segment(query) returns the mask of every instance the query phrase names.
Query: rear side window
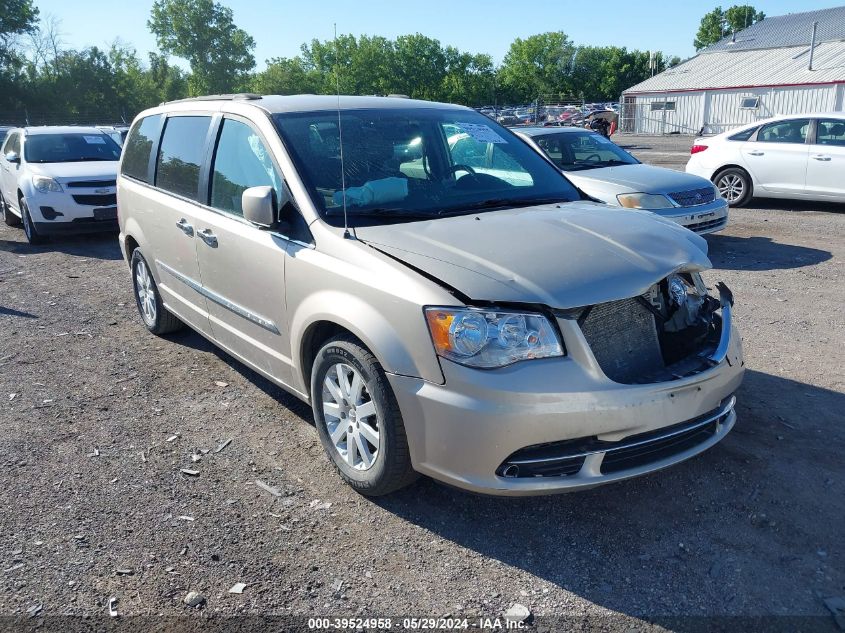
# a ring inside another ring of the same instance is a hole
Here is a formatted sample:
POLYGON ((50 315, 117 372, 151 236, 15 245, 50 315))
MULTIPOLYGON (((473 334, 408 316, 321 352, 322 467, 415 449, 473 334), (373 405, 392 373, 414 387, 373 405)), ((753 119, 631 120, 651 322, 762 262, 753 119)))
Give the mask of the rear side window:
POLYGON ((738 141, 748 141, 754 133, 758 129, 757 127, 753 127, 737 133, 729 137, 729 140, 738 141))
POLYGON ((202 161, 206 137, 210 124, 211 118, 207 116, 174 116, 167 119, 157 159, 156 186, 165 190, 194 200, 198 199, 200 167, 202 161))
POLYGON ((159 132, 160 118, 159 114, 141 119, 135 123, 128 137, 123 151, 122 174, 144 182, 149 182, 148 171, 149 159, 155 140, 155 135, 159 132))
POLYGON ((757 142, 770 142, 783 143, 802 144, 806 142, 807 135, 810 123, 809 119, 795 119, 767 124, 761 127, 757 137, 757 142))

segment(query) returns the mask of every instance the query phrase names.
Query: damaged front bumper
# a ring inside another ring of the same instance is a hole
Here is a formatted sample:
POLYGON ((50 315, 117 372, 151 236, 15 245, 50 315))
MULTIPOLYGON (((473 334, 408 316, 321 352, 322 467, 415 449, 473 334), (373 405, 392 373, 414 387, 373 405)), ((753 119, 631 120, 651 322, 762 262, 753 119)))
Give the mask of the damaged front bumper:
POLYGON ((733 395, 741 383, 744 371, 740 338, 732 322, 730 291, 720 286, 721 335, 717 346, 707 354, 708 367, 663 383, 623 384, 609 379, 598 364, 575 318, 557 318, 567 349, 567 357, 524 362, 494 370, 476 370, 442 359, 445 384, 437 385, 411 376, 387 375, 402 411, 415 470, 458 487, 487 494, 508 495, 548 494, 587 488, 656 471, 694 456, 720 441, 730 431, 736 420, 733 395), (542 461, 542 467, 527 467, 532 457, 542 461))

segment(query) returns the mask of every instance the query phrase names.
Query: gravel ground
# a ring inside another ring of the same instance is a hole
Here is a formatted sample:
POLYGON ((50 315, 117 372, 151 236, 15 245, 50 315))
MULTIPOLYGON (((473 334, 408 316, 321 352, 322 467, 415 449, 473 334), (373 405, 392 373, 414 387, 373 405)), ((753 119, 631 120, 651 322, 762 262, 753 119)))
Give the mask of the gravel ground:
MULTIPOLYGON (((823 599, 845 595, 845 449, 843 350, 845 343, 845 245, 842 206, 755 201, 750 208, 734 211, 727 231, 709 239, 714 269, 705 276, 709 286, 723 279, 736 295, 736 319, 743 334, 748 372, 738 396, 739 423, 725 441, 697 458, 658 474, 577 494, 541 498, 507 499, 474 496, 425 480, 388 498, 368 500, 341 484, 323 454, 308 408, 189 332, 161 339, 148 335, 135 311, 128 272, 114 236, 71 238, 35 248, 26 245, 21 230, 0 226, 0 517, 0 623, 32 626, 49 616, 89 616, 106 620, 111 597, 120 616, 188 616, 192 624, 216 615, 500 616, 517 602, 528 607, 540 625, 554 615, 605 617, 621 626, 661 616, 685 616, 666 628, 691 630, 691 616, 820 616, 802 630, 837 630, 823 599), (202 609, 190 609, 182 601, 191 590, 207 599, 202 609), (228 591, 239 581, 247 585, 240 595, 228 591)), ((691 139, 618 138, 645 161, 681 167, 691 139)))

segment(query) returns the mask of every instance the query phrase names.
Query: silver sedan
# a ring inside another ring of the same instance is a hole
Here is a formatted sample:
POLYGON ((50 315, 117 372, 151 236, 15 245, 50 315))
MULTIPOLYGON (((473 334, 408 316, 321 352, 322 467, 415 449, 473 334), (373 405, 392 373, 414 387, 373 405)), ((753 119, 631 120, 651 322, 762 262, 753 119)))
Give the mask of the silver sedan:
POLYGON ((645 165, 608 139, 594 132, 577 128, 523 128, 513 130, 533 148, 545 156, 565 173, 566 177, 586 194, 610 205, 634 209, 647 210, 672 220, 699 234, 713 233, 722 230, 728 223, 728 205, 714 185, 702 177, 669 169, 645 165))

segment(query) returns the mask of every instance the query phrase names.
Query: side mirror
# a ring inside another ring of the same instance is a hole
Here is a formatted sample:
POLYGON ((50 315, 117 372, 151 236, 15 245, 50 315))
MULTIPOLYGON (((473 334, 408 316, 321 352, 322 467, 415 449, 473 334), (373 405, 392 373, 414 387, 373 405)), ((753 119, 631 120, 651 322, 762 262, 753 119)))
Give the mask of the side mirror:
POLYGON ((20 157, 18 153, 13 151, 9 151, 5 156, 5 158, 9 163, 20 164, 20 157))
POLYGON ((269 186, 257 186, 246 189, 242 195, 242 206, 244 218, 248 221, 262 228, 269 228, 275 225, 277 219, 276 215, 275 192, 273 188, 269 186))

